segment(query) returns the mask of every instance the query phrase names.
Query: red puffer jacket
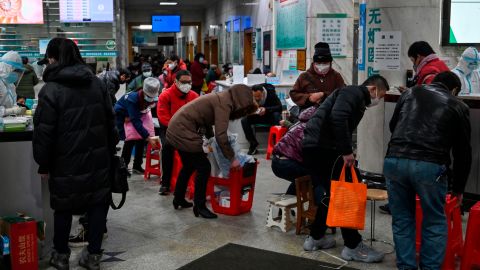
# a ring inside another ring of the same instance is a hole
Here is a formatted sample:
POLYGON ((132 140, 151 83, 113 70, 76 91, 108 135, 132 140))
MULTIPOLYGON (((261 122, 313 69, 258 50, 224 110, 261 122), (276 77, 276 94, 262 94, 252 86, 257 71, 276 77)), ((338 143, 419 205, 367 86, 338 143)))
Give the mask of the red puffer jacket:
POLYGON ((187 70, 187 67, 181 58, 177 66, 173 71, 168 69, 168 74, 165 79, 165 86, 163 87, 167 88, 171 87, 175 82, 177 72, 181 70, 187 70))
POLYGON ((418 79, 416 85, 429 84, 433 81, 434 77, 441 72, 450 71, 450 70, 446 64, 440 59, 436 58, 431 60, 424 65, 419 72, 417 76, 418 79))
POLYGON ((200 96, 198 94, 191 90, 186 94, 182 93, 177 87, 175 83, 171 87, 165 90, 160 94, 157 106, 157 114, 159 121, 162 126, 168 127, 170 120, 177 111, 186 104, 200 96))
POLYGON ((299 122, 295 123, 275 146, 272 154, 285 157, 299 162, 303 162, 302 153, 302 143, 304 135, 304 131, 306 127, 308 121, 316 112, 318 107, 313 106, 306 109, 300 114, 299 118, 299 122))

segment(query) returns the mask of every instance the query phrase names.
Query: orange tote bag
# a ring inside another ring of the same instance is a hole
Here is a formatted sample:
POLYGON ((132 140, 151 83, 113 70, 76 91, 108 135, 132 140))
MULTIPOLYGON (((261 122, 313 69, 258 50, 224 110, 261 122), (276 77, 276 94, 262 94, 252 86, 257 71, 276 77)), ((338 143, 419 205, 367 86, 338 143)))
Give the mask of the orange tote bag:
POLYGON ((330 200, 326 224, 330 227, 336 227, 363 230, 365 223, 366 204, 367 196, 367 185, 358 181, 358 177, 353 166, 351 167, 352 183, 344 181, 347 168, 344 166, 338 181, 332 180, 331 185, 330 200))

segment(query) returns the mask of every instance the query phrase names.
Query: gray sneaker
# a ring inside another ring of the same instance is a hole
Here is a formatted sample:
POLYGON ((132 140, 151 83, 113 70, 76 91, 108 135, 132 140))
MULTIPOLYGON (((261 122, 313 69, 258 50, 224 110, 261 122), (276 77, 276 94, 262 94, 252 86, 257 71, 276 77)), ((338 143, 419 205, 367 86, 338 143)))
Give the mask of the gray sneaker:
POLYGON ((327 249, 335 247, 336 243, 335 239, 332 237, 327 235, 316 241, 313 237, 309 236, 306 239, 303 245, 304 250, 307 251, 313 251, 321 249, 327 249))
POLYGON ((381 262, 383 259, 385 254, 381 252, 377 251, 361 242, 360 242, 356 248, 355 249, 351 249, 345 246, 341 254, 342 258, 348 261, 359 261, 369 263, 377 262, 381 262))

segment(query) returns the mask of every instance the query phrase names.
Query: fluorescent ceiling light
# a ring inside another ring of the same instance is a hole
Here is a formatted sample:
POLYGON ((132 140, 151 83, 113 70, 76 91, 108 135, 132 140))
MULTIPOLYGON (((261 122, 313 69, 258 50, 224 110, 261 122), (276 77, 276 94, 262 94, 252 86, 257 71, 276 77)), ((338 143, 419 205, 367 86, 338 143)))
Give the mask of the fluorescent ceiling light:
POLYGON ((158 4, 163 5, 176 5, 179 3, 175 2, 161 2, 158 4))
POLYGON ((260 5, 259 4, 259 2, 249 2, 247 3, 243 3, 243 5, 248 6, 260 5))
POLYGON ((141 25, 136 29, 145 30, 150 30, 152 29, 152 25, 141 25))

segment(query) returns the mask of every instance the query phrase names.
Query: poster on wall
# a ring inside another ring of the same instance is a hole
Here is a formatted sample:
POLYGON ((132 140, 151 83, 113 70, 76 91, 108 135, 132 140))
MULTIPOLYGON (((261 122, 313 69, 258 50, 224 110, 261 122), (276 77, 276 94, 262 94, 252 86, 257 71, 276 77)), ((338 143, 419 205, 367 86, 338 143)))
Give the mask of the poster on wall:
POLYGON ((289 70, 297 70, 297 50, 287 50, 285 54, 288 60, 288 64, 289 70))
POLYGON ((374 54, 374 69, 377 70, 396 71, 400 70, 401 64, 400 58, 401 54, 401 31, 380 31, 375 33, 374 54))
POLYGON ((301 49, 306 47, 306 13, 307 9, 306 0, 279 0, 275 2, 275 11, 276 47, 277 50, 295 49, 301 49))
POLYGON ((332 56, 335 57, 346 57, 347 35, 347 25, 348 21, 347 14, 339 13, 340 14, 330 13, 328 14, 317 14, 317 16, 320 20, 318 26, 319 32, 320 42, 324 42, 329 44, 332 56))
POLYGON ((17 0, 16 1, 6 0, 0 0, 0 24, 44 24, 43 15, 43 7, 42 0, 25 0, 21 1, 17 0))

